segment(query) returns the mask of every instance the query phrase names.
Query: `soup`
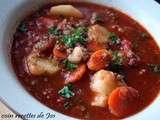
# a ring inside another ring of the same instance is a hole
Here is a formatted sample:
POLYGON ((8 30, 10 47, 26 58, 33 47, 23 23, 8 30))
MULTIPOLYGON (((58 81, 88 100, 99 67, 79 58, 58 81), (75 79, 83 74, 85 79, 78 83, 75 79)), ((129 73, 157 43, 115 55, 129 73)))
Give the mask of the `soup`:
POLYGON ((11 58, 14 70, 19 80, 27 91, 42 103, 54 110, 55 110, 66 115, 81 119, 96 120, 116 119, 128 117, 139 112, 149 105, 157 97, 160 87, 160 50, 159 48, 151 36, 142 26, 125 14, 112 8, 89 3, 76 2, 72 3, 58 3, 46 5, 39 10, 26 17, 19 25, 15 33, 11 51, 11 58))

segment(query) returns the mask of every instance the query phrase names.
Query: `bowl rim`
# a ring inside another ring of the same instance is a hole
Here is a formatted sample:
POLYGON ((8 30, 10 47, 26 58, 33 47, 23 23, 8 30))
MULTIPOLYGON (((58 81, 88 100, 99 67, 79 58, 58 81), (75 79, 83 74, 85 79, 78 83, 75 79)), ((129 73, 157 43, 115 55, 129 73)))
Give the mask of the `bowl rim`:
MULTIPOLYGON (((43 108, 40 110, 44 110, 44 108, 46 112, 51 111, 49 112, 54 112, 56 116, 60 116, 55 118, 58 120, 59 120, 63 118, 64 120, 71 119, 73 118, 66 115, 62 115, 64 114, 55 111, 43 105, 38 101, 33 98, 28 92, 26 92, 19 82, 17 80, 15 81, 10 83, 11 87, 13 84, 17 84, 17 86, 14 86, 20 88, 22 91, 23 92, 18 94, 17 98, 23 93, 25 93, 25 96, 30 96, 30 100, 26 98, 26 100, 30 101, 31 100, 37 103, 36 106, 40 106, 43 108)), ((10 107, 13 111, 18 111, 14 113, 24 113, 24 109, 23 111, 22 109, 16 110, 15 105, 12 104, 17 104, 16 101, 12 102, 11 99, 12 98, 13 100, 13 97, 8 97, 3 93, 1 91, 7 90, 5 89, 6 85, 2 86, 4 85, 0 84, 0 96, 0 100, 10 107), (9 99, 11 100, 8 100, 9 99), (15 109, 12 109, 13 108, 15 109), (22 112, 19 112, 20 111, 22 112)), ((160 104, 159 98, 160 100, 160 98, 159 94, 152 103, 152 106, 150 105, 142 111, 131 116, 125 119, 128 119, 126 120, 133 119, 135 120, 141 118, 145 115, 140 114, 143 112, 150 111, 150 112, 154 111, 152 109, 156 108, 156 105, 157 107, 159 102, 160 104), (142 117, 137 117, 140 115, 142 115, 142 117)), ((159 4, 152 0, 148 0, 148 2, 144 0, 141 0, 147 3, 147 5, 152 6, 153 12, 155 9, 160 11, 160 7, 159 4)), ((0 75, 0 79, 4 79, 3 81, 7 78, 3 75, 5 75, 5 71, 11 72, 12 73, 11 76, 6 77, 9 79, 16 79, 16 75, 15 77, 13 70, 9 70, 7 69, 10 68, 12 69, 11 66, 8 66, 8 68, 5 68, 6 69, 2 72, 4 73, 1 77, 0 75)), ((1 2, 0 0, 0 5, 3 5, 4 5, 4 6, 10 2, 10 0, 2 0, 1 2)), ((8 54, 7 56, 3 55, 0 55, 0 63, 2 64, 4 63, 5 65, 8 61, 9 60, 5 61, 4 62, 4 58, 2 62, 1 56, 2 57, 8 57, 8 54)), ((0 13, 0 26, 2 23, 4 24, 4 21, 5 19, 1 18, 1 14, 5 15, 6 14, 10 15, 9 14, 4 12, 5 13, 0 13)), ((153 18, 160 21, 160 15, 154 13, 152 16, 153 18)), ((4 25, 4 26, 5 27, 1 30, 0 31, 0 37, 3 38, 5 28, 7 28, 8 27, 4 25)), ((14 0, 17 1, 17 5, 26 1, 27 0, 14 0)), ((159 115, 160 115, 160 112, 155 111, 156 114, 159 115)), ((160 38, 158 41, 158 45, 160 45, 160 38)), ((1 51, 0 49, 0 54, 5 54, 1 51)), ((103 0, 99 0, 98 2, 103 2, 103 0)), ((2 8, 0 8, 0 12, 1 11, 3 7, 4 10, 4 7, 2 6, 2 8)), ((28 104, 30 103, 26 103, 26 106, 30 105, 28 104)), ((18 106, 19 107, 23 106, 22 105, 22 104, 18 106)), ((150 30, 146 30, 149 32, 150 34, 150 30)), ((0 67, 0 69, 3 69, 3 67, 0 67)), ((7 92, 8 96, 10 93, 7 92)), ((6 19, 9 19, 8 16, 6 19)), ((155 39, 154 35, 152 35, 154 38, 155 39)), ((12 6, 13 8, 16 6, 12 6)), ((144 26, 141 24, 140 22, 141 26, 144 26)), ((18 91, 17 89, 14 91, 18 91)), ((88 3, 89 0, 87 0, 88 3)), ((132 17, 131 17, 131 18, 135 19, 132 17)), ((148 120, 150 119, 148 118, 147 118, 148 120)), ((123 0, 126 1, 128 0, 123 0)), ((158 36, 156 39, 157 40, 158 36)), ((105 0, 107 1, 109 0, 105 0)), ((35 9, 37 9, 36 7, 35 9)), ((118 9, 117 7, 116 9, 118 9)), ((12 27, 14 27, 13 25, 12 27)), ((10 34, 12 34, 11 32, 10 34)), ((18 102, 20 102, 19 100, 18 102)), ((33 109, 32 111, 34 111, 33 109)), ((73 119, 75 119, 74 117, 73 119)), ((114 5, 113 6, 114 8, 114 5)), ((29 112, 29 109, 28 110, 29 112)))

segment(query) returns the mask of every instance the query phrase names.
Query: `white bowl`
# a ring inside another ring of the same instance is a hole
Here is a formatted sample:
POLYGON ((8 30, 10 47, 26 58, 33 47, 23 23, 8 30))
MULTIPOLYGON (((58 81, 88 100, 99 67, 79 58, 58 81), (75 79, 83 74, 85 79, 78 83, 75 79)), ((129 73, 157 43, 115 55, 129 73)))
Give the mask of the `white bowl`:
MULTIPOLYGON (((12 68, 10 61, 10 53, 9 49, 11 45, 12 37, 18 22, 30 12, 36 9, 40 6, 49 1, 49 0, 5 0, 0 0, 0 72, 0 99, 3 101, 10 107, 15 111, 20 114, 28 114, 26 113, 38 114, 42 112, 45 114, 50 113, 50 114, 54 114, 55 116, 54 120, 68 120, 75 119, 70 117, 69 117, 50 109, 33 98, 21 85, 17 79, 12 68)), ((155 1, 151 0, 138 0, 140 1, 134 0, 94 0, 95 3, 102 4, 107 6, 111 6, 122 11, 123 12, 127 14, 137 21, 148 30, 151 35, 153 36, 159 46, 160 44, 160 16, 159 11, 160 13, 160 7, 155 1)), ((125 119, 129 120, 158 120, 160 117, 160 112, 159 108, 160 102, 160 97, 158 96, 151 105, 150 105, 142 111, 128 118, 125 119)), ((93 0, 84 0, 87 1, 93 2, 93 0)), ((55 0, 50 0, 51 1, 53 2, 55 0)), ((27 119, 32 119, 33 120, 33 118, 29 118, 27 119)), ((34 119, 37 120, 37 118, 34 119)))

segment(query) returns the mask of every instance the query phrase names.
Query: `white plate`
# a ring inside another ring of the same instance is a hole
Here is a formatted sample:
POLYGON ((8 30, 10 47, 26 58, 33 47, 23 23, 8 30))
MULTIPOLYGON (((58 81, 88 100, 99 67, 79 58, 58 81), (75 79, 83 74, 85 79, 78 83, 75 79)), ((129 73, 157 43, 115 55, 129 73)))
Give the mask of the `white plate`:
MULTIPOLYGON (((38 8, 37 7, 50 0, 0 0, 0 99, 1 99, 15 111, 21 114, 25 114, 29 113, 38 114, 42 112, 45 114, 48 113, 54 114, 57 116, 53 119, 56 120, 69 120, 73 119, 73 118, 66 116, 60 113, 56 112, 45 106, 32 97, 21 85, 18 80, 17 80, 12 68, 10 61, 9 50, 11 44, 10 44, 12 40, 12 36, 15 31, 15 28, 17 24, 28 12, 38 8)), ((93 1, 100 4, 111 6, 122 11, 123 12, 127 14, 137 21, 147 29, 154 38, 158 44, 159 46, 160 44, 160 7, 155 1, 151 0, 138 0, 140 1, 134 0, 87 0, 91 2, 93 2, 93 1)), ((160 97, 157 97, 151 105, 149 106, 144 110, 126 119, 131 120, 156 120, 160 119, 160 97)), ((55 0, 51 0, 52 2, 55 0)))

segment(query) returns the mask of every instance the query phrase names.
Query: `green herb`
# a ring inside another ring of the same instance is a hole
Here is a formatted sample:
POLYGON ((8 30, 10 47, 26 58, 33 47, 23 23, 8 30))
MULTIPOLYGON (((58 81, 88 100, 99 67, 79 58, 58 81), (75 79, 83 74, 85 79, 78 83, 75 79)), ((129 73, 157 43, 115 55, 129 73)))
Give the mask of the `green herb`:
POLYGON ((123 57, 121 53, 118 51, 114 51, 112 52, 113 60, 110 64, 109 69, 111 71, 115 71, 113 72, 120 73, 120 75, 123 71, 123 63, 125 59, 125 57, 123 57))
POLYGON ((132 41, 132 44, 133 48, 137 48, 138 46, 137 42, 136 41, 132 41))
POLYGON ((145 32, 141 33, 142 38, 146 38, 145 39, 148 37, 147 33, 143 33, 145 32))
POLYGON ((72 71, 76 69, 78 66, 75 64, 73 64, 66 60, 65 59, 62 63, 66 66, 68 70, 72 71))
POLYGON ((49 28, 48 31, 49 33, 54 35, 57 36, 61 34, 61 31, 56 27, 51 27, 53 28, 49 28))
POLYGON ((73 85, 71 84, 66 85, 68 86, 63 86, 65 87, 61 89, 58 93, 60 95, 65 98, 70 98, 74 96, 76 94, 71 91, 73 89, 73 85))
POLYGON ((114 33, 113 32, 109 32, 108 37, 110 41, 111 39, 111 44, 116 44, 114 45, 120 44, 120 40, 121 41, 119 37, 114 33))
POLYGON ((102 20, 102 18, 98 15, 96 15, 95 18, 95 22, 101 22, 102 20))
POLYGON ((67 68, 71 71, 75 70, 78 66, 76 64, 68 63, 67 66, 67 68))
POLYGON ((68 60, 63 60, 62 63, 63 64, 67 66, 68 62, 68 60))
POLYGON ((148 64, 148 66, 152 72, 156 73, 160 73, 160 64, 148 64))
POLYGON ((74 48, 77 43, 84 44, 86 43, 86 37, 85 32, 86 34, 87 30, 85 27, 78 27, 80 28, 76 28, 71 35, 64 35, 63 40, 62 38, 62 42, 68 46, 69 47, 74 48))
POLYGON ((74 87, 72 83, 70 83, 67 85, 70 90, 72 90, 74 87))
POLYGON ((86 38, 85 34, 88 30, 88 29, 84 27, 80 27, 76 29, 75 30, 73 36, 76 40, 78 42, 81 44, 85 44, 86 42, 86 38))
POLYGON ((64 35, 63 40, 62 38, 62 42, 68 46, 68 47, 73 48, 75 47, 76 43, 75 39, 70 35, 64 35))
POLYGON ((109 67, 109 70, 117 73, 121 73, 123 70, 123 66, 119 64, 111 63, 109 67))
POLYGON ((72 104, 68 102, 67 101, 64 105, 64 108, 67 109, 71 108, 72 106, 72 104))
POLYGON ((119 51, 113 51, 112 53, 114 61, 114 64, 121 65, 122 65, 122 63, 124 59, 122 55, 119 51))
POLYGON ((21 23, 18 29, 21 33, 22 31, 23 33, 28 31, 28 29, 26 25, 27 24, 22 23, 22 25, 21 23))

